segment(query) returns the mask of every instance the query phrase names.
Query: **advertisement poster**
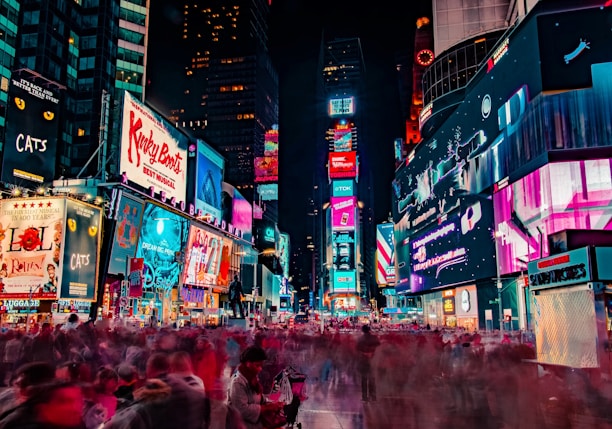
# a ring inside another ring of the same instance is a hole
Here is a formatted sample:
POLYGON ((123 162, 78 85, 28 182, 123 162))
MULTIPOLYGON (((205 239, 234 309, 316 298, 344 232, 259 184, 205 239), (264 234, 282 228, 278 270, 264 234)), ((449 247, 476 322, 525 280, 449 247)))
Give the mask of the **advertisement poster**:
POLYGON ((197 156, 196 191, 195 206, 196 210, 201 210, 204 216, 209 215, 218 220, 222 218, 221 205, 221 194, 222 190, 223 174, 225 162, 224 158, 211 147, 202 140, 198 140, 197 145, 198 149, 197 156))
POLYGON ((254 163, 255 169, 255 182, 278 182, 278 157, 265 156, 263 157, 255 157, 254 163))
POLYGON ((357 175, 357 166, 356 151, 349 151, 347 152, 329 152, 329 178, 333 179, 338 178, 355 178, 357 175))
POLYGON ((4 299, 57 299, 57 289, 60 277, 62 244, 65 226, 64 222, 65 200, 61 198, 31 198, 4 200, 0 201, 0 296, 4 299))
POLYGON ((171 125, 159 115, 146 107, 126 91, 124 100, 123 111, 121 140, 120 171, 126 174, 129 181, 148 189, 152 187, 155 193, 163 191, 168 199, 175 198, 177 202, 185 202, 186 188, 187 154, 188 138, 171 125))
POLYGON ((353 150, 352 139, 352 128, 346 129, 334 129, 334 151, 338 152, 351 151, 353 150))
POLYGON ((157 292, 170 293, 173 287, 178 286, 182 268, 180 263, 182 251, 186 243, 189 229, 189 220, 156 204, 146 203, 144 211, 141 232, 136 256, 144 259, 144 279, 143 290, 151 292, 157 292))
POLYGON ((353 230, 355 227, 355 215, 356 197, 331 197, 332 221, 332 230, 353 230))
POLYGON ((234 241, 222 235, 216 234, 195 225, 191 225, 186 250, 185 267, 183 274, 183 283, 187 285, 206 287, 219 286, 217 285, 225 286, 229 285, 229 268, 233 242, 234 241))
POLYGON ((346 292, 354 292, 357 290, 356 285, 356 275, 355 271, 334 271, 333 280, 333 293, 346 292))
POLYGON ((144 202, 141 200, 130 196, 123 192, 121 194, 116 217, 116 224, 109 262, 108 273, 113 274, 126 273, 128 259, 134 257, 136 252, 139 232, 141 225, 144 202))
POLYGON ((30 182, 43 183, 53 181, 55 174, 55 163, 59 125, 59 106, 60 96, 58 85, 39 77, 35 77, 24 70, 11 79, 7 104, 6 123, 6 135, 3 146, 4 150, 1 180, 6 183, 21 183, 25 180, 30 182))
POLYGON ((377 227, 377 251, 376 255, 377 263, 376 277, 378 285, 387 285, 395 283, 395 252, 393 236, 394 230, 394 224, 389 222, 390 223, 378 224, 377 227))
POLYGON ((144 258, 134 258, 129 258, 128 271, 128 286, 129 290, 128 295, 130 297, 141 297, 143 293, 143 282, 144 258))
POLYGON ((64 246, 59 299, 66 299, 95 300, 96 296, 98 267, 98 259, 100 243, 102 211, 99 207, 68 199, 66 203, 66 216, 64 246))

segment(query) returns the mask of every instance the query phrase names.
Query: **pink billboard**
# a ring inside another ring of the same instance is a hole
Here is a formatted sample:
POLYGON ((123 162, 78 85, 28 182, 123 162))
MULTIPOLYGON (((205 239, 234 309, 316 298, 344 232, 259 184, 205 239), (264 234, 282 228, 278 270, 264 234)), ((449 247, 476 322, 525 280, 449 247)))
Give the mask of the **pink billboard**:
POLYGON ((353 230, 355 227, 355 217, 356 197, 331 197, 330 204, 331 202, 332 216, 332 229, 337 231, 340 230, 353 230))

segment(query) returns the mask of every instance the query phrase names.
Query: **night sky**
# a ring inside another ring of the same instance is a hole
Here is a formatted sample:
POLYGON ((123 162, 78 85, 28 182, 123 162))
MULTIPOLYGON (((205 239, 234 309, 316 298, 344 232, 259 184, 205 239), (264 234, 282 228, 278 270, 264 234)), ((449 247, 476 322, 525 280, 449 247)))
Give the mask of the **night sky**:
POLYGON ((414 9, 406 13, 397 9, 397 2, 393 0, 380 0, 366 8, 359 8, 360 3, 344 0, 288 0, 273 0, 272 9, 271 42, 273 56, 279 75, 280 90, 279 115, 280 133, 279 158, 279 222, 281 230, 290 234, 293 248, 303 245, 308 223, 306 202, 312 194, 312 176, 315 142, 324 138, 315 133, 315 117, 325 111, 325 100, 317 100, 315 96, 315 80, 320 78, 317 62, 323 31, 327 40, 336 37, 360 37, 366 69, 366 96, 371 107, 368 111, 369 142, 376 145, 376 158, 367 162, 375 171, 375 222, 379 223, 387 219, 391 202, 391 182, 394 174, 393 139, 406 135, 401 117, 394 56, 397 50, 412 50, 416 18, 424 13, 428 0, 409 2, 414 9))

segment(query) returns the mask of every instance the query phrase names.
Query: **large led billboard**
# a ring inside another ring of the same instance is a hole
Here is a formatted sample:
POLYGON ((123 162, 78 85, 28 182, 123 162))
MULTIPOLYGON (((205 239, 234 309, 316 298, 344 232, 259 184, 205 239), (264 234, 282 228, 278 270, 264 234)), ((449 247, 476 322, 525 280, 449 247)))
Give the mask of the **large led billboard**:
POLYGON ((609 159, 551 163, 543 167, 493 194, 498 251, 501 275, 527 270, 528 262, 550 255, 547 236, 567 229, 612 230, 612 168, 609 159))
POLYGON ((352 180, 332 180, 332 197, 338 197, 355 196, 355 182, 352 180))
POLYGON ((355 226, 356 197, 331 197, 330 201, 332 213, 332 230, 353 230, 355 226))
POLYGON ((289 278, 290 240, 289 234, 280 232, 279 236, 279 240, 277 244, 277 255, 279 259, 280 264, 282 268, 284 278, 289 278))
POLYGON ((262 157, 261 152, 257 153, 254 159, 255 181, 256 183, 267 182, 278 182, 278 149, 279 135, 277 129, 272 129, 265 132, 264 139, 263 155, 262 157))
POLYGON ((342 271, 346 271, 355 270, 355 231, 337 231, 332 233, 332 265, 335 270, 342 271))
POLYGON ((242 238, 247 241, 251 242, 253 234, 253 207, 235 187, 226 182, 222 183, 222 220, 234 228, 242 233, 242 238))
POLYGON ((156 204, 147 203, 144 210, 140 237, 136 256, 144 259, 144 292, 161 292, 168 293, 173 288, 178 286, 182 269, 180 263, 182 251, 186 245, 189 229, 189 220, 172 211, 167 210, 156 204))
POLYGON ((210 215, 215 219, 220 220, 222 216, 221 201, 221 197, 223 177, 225 162, 224 158, 209 145, 202 140, 197 140, 196 174, 195 199, 195 210, 201 210, 204 216, 210 215))
POLYGON ((60 272, 59 291, 58 299, 73 299, 93 301, 97 299, 96 295, 98 274, 98 266, 102 219, 102 212, 100 207, 91 205, 78 201, 66 199, 66 218, 63 251, 63 264, 60 272))
POLYGON ((136 253, 139 233, 141 228, 142 215, 144 207, 144 202, 139 199, 119 190, 117 198, 118 199, 116 213, 112 215, 115 217, 115 227, 109 260, 108 273, 113 274, 126 274, 128 268, 127 263, 128 259, 133 258, 136 253))
POLYGON ((3 146, 2 181, 6 183, 21 184, 23 180, 40 184, 53 181, 55 173, 55 162, 59 127, 60 99, 59 85, 40 77, 36 77, 26 69, 12 76, 8 96, 6 118, 6 134, 3 146))
POLYGON ((377 224, 377 232, 376 239, 377 243, 376 260, 376 276, 377 284, 382 285, 391 285, 395 283, 395 250, 393 236, 394 227, 393 223, 377 224))
POLYGON ((196 225, 191 225, 189 229, 189 235, 185 252, 185 267, 183 273, 183 284, 202 287, 225 286, 229 285, 230 280, 229 275, 230 261, 233 244, 233 240, 196 225))
POLYGON ((257 185, 257 193, 262 201, 278 201, 278 183, 270 183, 268 184, 261 184, 257 185))
POLYGON ((50 197, 3 200, 0 204, 0 244, 2 251, 0 255, 0 296, 4 298, 56 299, 61 298, 87 300, 96 300, 97 276, 101 228, 101 209, 82 202, 64 198, 50 197))
POLYGON ((333 293, 345 293, 343 292, 353 293, 357 291, 356 278, 356 273, 353 269, 353 271, 333 271, 333 293))
POLYGON ((493 217, 491 201, 485 199, 463 207, 458 213, 449 215, 446 220, 412 238, 408 241, 409 251, 409 259, 404 262, 410 266, 410 292, 416 293, 450 285, 458 284, 483 278, 496 278, 494 235, 492 225, 493 217))
POLYGON ((168 199, 174 199, 178 202, 185 202, 186 190, 187 152, 188 138, 174 127, 160 115, 145 106, 126 90, 124 94, 120 158, 120 171, 125 174, 128 180, 146 189, 151 189, 156 193, 164 193, 168 199))
POLYGON ((347 152, 330 152, 329 155, 328 166, 329 170, 328 174, 330 179, 345 178, 355 178, 357 175, 357 159, 355 151, 351 151, 347 152))
POLYGON ((335 129, 333 137, 334 144, 333 145, 335 152, 344 152, 353 150, 352 133, 352 128, 346 128, 344 129, 335 129))
POLYGON ((328 114, 330 117, 347 116, 352 116, 355 112, 355 101, 354 97, 343 97, 339 98, 331 98, 328 102, 328 114))

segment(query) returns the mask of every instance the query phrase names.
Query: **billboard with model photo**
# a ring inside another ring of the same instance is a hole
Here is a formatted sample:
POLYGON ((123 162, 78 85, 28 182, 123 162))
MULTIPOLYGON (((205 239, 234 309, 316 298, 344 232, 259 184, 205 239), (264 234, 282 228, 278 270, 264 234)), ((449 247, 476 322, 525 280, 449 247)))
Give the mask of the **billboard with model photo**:
POLYGON ((195 209, 202 211, 203 216, 209 215, 218 220, 222 219, 221 197, 223 177, 225 162, 224 158, 209 145, 202 140, 197 140, 196 178, 195 197, 195 209))

